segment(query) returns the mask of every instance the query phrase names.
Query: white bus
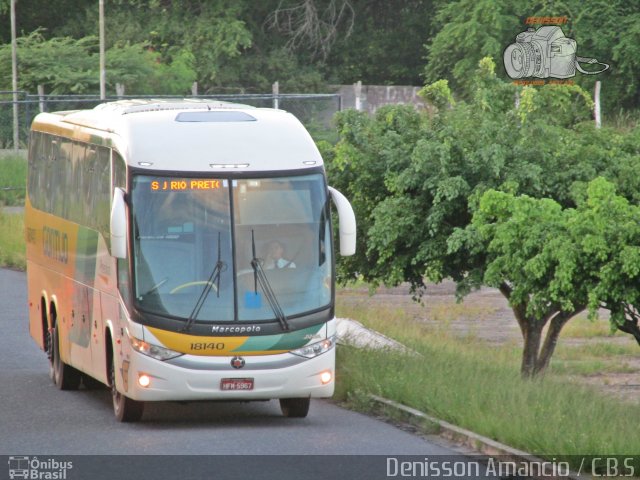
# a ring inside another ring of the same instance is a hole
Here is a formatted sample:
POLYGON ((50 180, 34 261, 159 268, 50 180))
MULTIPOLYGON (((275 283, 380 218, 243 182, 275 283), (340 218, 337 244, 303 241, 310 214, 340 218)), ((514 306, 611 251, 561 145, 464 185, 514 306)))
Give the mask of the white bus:
POLYGON ((284 416, 306 417, 311 399, 330 397, 334 390, 336 329, 333 243, 329 204, 332 198, 339 216, 340 254, 349 256, 355 252, 355 217, 347 199, 327 184, 322 158, 309 134, 294 116, 284 111, 202 100, 128 100, 102 104, 91 110, 42 113, 35 118, 30 133, 28 188, 25 215, 30 333, 50 359, 52 379, 59 388, 70 390, 102 383, 111 388, 115 415, 119 421, 139 421, 146 401, 241 400, 278 399, 284 416))

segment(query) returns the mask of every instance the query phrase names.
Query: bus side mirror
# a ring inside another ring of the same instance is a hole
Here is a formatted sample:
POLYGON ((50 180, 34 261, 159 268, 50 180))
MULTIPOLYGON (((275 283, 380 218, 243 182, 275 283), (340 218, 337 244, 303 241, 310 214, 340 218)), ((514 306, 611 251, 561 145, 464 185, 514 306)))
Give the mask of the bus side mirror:
POLYGON ((356 221, 353 209, 346 197, 337 190, 331 187, 328 187, 334 204, 338 212, 339 219, 340 253, 343 256, 350 256, 355 254, 356 248, 356 221))
POLYGON ((113 198, 110 219, 111 247, 111 255, 116 258, 126 259, 127 255, 127 245, 126 238, 127 226, 126 203, 124 197, 124 191, 119 188, 115 188, 113 198))

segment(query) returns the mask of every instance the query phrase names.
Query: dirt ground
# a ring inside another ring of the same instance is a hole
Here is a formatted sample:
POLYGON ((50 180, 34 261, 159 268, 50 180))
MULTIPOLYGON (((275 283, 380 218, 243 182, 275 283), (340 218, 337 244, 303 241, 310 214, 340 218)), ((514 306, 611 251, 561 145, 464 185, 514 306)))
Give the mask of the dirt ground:
MULTIPOLYGON (((455 302, 455 284, 449 280, 439 284, 429 286, 422 300, 422 305, 413 301, 407 285, 394 288, 379 288, 373 296, 369 296, 367 288, 346 288, 340 296, 342 302, 365 302, 369 305, 378 305, 390 308, 399 307, 416 321, 441 327, 445 326, 449 332, 462 337, 472 336, 480 341, 495 345, 522 345, 521 333, 505 298, 496 289, 484 288, 467 296, 461 304, 455 302)), ((625 365, 624 371, 604 371, 600 373, 574 376, 578 381, 593 385, 616 398, 640 404, 640 347, 630 335, 619 334, 586 338, 583 336, 573 337, 562 334, 558 345, 580 346, 608 342, 614 342, 620 345, 631 345, 637 347, 637 355, 632 356, 628 355, 603 360, 625 365)), ((607 312, 602 311, 598 321, 608 325, 607 312)))

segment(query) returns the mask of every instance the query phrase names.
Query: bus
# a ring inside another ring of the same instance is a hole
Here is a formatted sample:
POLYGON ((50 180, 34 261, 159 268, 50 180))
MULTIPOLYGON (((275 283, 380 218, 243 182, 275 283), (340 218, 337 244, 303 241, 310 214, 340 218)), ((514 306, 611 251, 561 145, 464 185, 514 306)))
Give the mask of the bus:
POLYGON ((327 185, 323 161, 310 135, 296 118, 285 111, 207 100, 117 100, 86 110, 39 113, 31 125, 28 159, 28 192, 25 208, 29 326, 31 335, 49 358, 51 379, 60 390, 108 386, 117 420, 125 422, 140 421, 147 401, 245 401, 278 399, 284 417, 306 417, 311 398, 328 398, 334 393, 336 330, 335 307, 335 263, 330 204, 338 214, 340 255, 355 254, 356 222, 351 204, 340 192, 327 185))

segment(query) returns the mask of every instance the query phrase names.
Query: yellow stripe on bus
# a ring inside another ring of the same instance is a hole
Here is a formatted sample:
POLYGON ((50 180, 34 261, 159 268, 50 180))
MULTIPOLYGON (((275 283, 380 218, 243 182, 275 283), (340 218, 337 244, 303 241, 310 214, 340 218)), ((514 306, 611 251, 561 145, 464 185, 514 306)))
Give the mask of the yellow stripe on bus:
POLYGON ((251 337, 246 336, 238 337, 222 337, 190 335, 183 333, 168 331, 150 327, 146 328, 167 348, 182 353, 203 356, 224 356, 240 354, 244 356, 259 355, 272 355, 286 352, 286 350, 235 351, 240 347, 251 337))

